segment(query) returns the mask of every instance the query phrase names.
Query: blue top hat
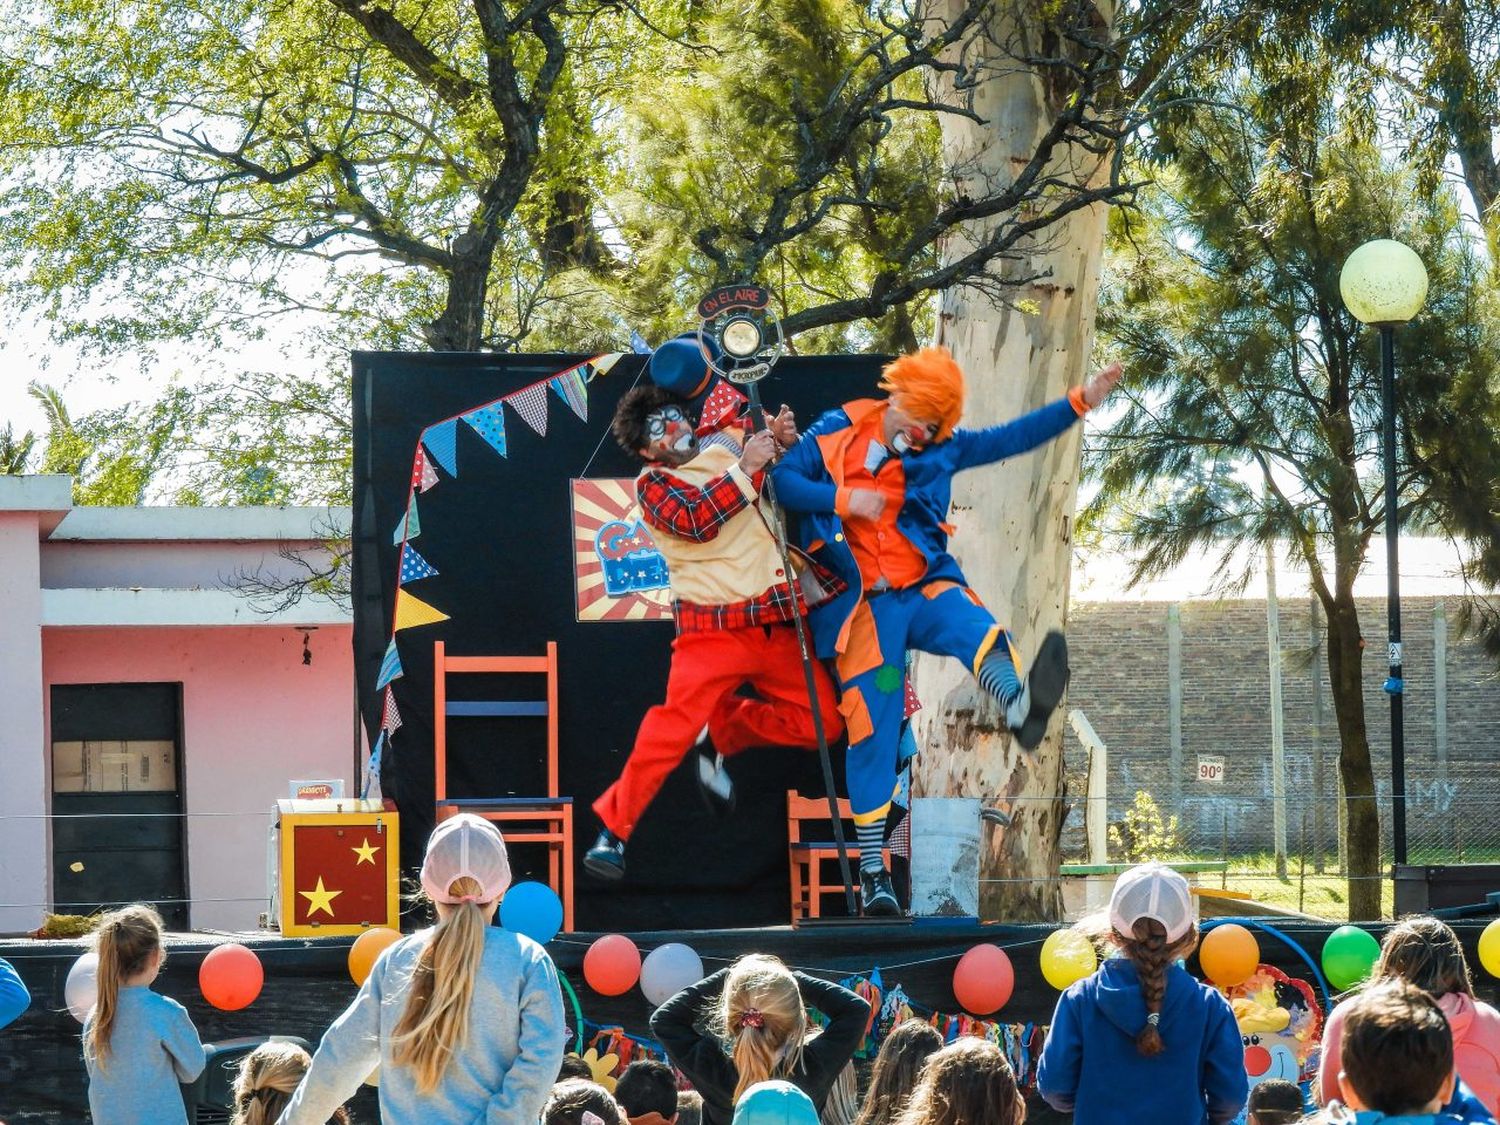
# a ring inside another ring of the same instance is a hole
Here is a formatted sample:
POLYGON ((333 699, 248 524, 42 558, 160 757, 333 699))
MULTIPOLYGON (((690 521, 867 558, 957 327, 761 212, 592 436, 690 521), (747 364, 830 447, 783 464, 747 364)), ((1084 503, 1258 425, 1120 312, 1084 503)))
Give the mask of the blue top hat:
POLYGON ((791 1083, 783 1080, 770 1080, 753 1085, 742 1096, 734 1112, 733 1125, 819 1125, 819 1116, 814 1104, 806 1093, 791 1083))
MULTIPOLYGON (((648 362, 647 373, 656 385, 685 399, 696 400, 706 395, 713 385, 715 374, 705 360, 697 332, 688 332, 666 341, 653 352, 648 362)), ((716 342, 708 335, 703 340, 714 360, 718 360, 721 354, 716 342)))

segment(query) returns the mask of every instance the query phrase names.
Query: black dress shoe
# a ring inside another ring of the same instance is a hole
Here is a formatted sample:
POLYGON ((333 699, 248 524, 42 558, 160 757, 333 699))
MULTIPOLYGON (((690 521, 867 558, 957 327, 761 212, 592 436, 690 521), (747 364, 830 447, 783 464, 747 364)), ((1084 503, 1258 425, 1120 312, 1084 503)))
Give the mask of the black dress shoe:
POLYGON ((585 870, 596 878, 611 882, 621 880, 625 872, 625 843, 606 828, 601 830, 595 842, 585 855, 583 863, 585 870))
POLYGON ((1044 738, 1051 715, 1061 700, 1070 678, 1066 639, 1060 631, 1052 630, 1046 634, 1028 674, 1024 700, 1026 708, 1024 717, 1009 715, 1007 717, 1016 740, 1025 752, 1033 751, 1044 738))
POLYGON ((862 913, 867 917, 897 917, 901 915, 901 909, 893 888, 890 874, 882 868, 878 871, 860 871, 862 913))
POLYGON ((695 773, 700 793, 709 812, 716 816, 724 816, 732 813, 735 807, 735 790, 733 782, 724 765, 724 759, 715 749, 708 738, 708 728, 704 727, 694 745, 695 773))

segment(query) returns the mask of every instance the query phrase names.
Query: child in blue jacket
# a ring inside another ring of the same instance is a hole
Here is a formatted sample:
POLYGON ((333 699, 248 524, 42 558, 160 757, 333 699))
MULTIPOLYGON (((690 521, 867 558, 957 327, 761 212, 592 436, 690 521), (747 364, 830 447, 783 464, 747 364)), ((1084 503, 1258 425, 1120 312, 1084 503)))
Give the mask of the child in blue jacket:
POLYGON ((0 1029, 17 1020, 30 1005, 31 998, 29 992, 16 971, 8 961, 0 958, 0 1029))
POLYGON ((1157 863, 1128 870, 1117 882, 1110 904, 1111 941, 1121 950, 1089 977, 1067 988, 1059 1000, 1039 1064, 1038 1091, 1055 1110, 1073 1113, 1076 1125, 1132 1125, 1139 1122, 1170 1122, 1174 1125, 1219 1125, 1233 1120, 1247 1101, 1248 1087, 1241 1037, 1229 1004, 1220 992, 1196 980, 1176 963, 1197 945, 1189 887, 1181 875, 1157 863))

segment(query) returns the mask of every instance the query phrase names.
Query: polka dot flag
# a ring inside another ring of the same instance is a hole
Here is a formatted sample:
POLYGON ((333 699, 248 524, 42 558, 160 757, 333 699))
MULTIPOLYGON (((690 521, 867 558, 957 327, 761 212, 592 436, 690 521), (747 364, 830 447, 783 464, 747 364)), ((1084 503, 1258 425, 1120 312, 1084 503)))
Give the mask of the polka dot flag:
POLYGON ((400 581, 403 584, 439 574, 439 572, 421 556, 409 542, 404 547, 401 564, 400 581))

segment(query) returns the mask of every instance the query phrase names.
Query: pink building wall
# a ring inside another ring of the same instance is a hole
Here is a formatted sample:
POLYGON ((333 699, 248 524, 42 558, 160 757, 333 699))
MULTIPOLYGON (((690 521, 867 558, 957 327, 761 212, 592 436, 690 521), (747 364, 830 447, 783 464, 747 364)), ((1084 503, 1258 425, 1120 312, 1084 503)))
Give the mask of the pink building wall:
POLYGON ((275 800, 287 797, 287 782, 294 778, 343 778, 347 794, 356 795, 351 626, 326 624, 309 633, 313 662, 303 665, 303 633, 286 626, 174 628, 46 628, 42 630, 43 699, 49 699, 52 684, 148 681, 182 683, 184 806, 188 819, 188 897, 193 900, 190 922, 195 929, 253 930, 267 900, 267 833, 275 800))

